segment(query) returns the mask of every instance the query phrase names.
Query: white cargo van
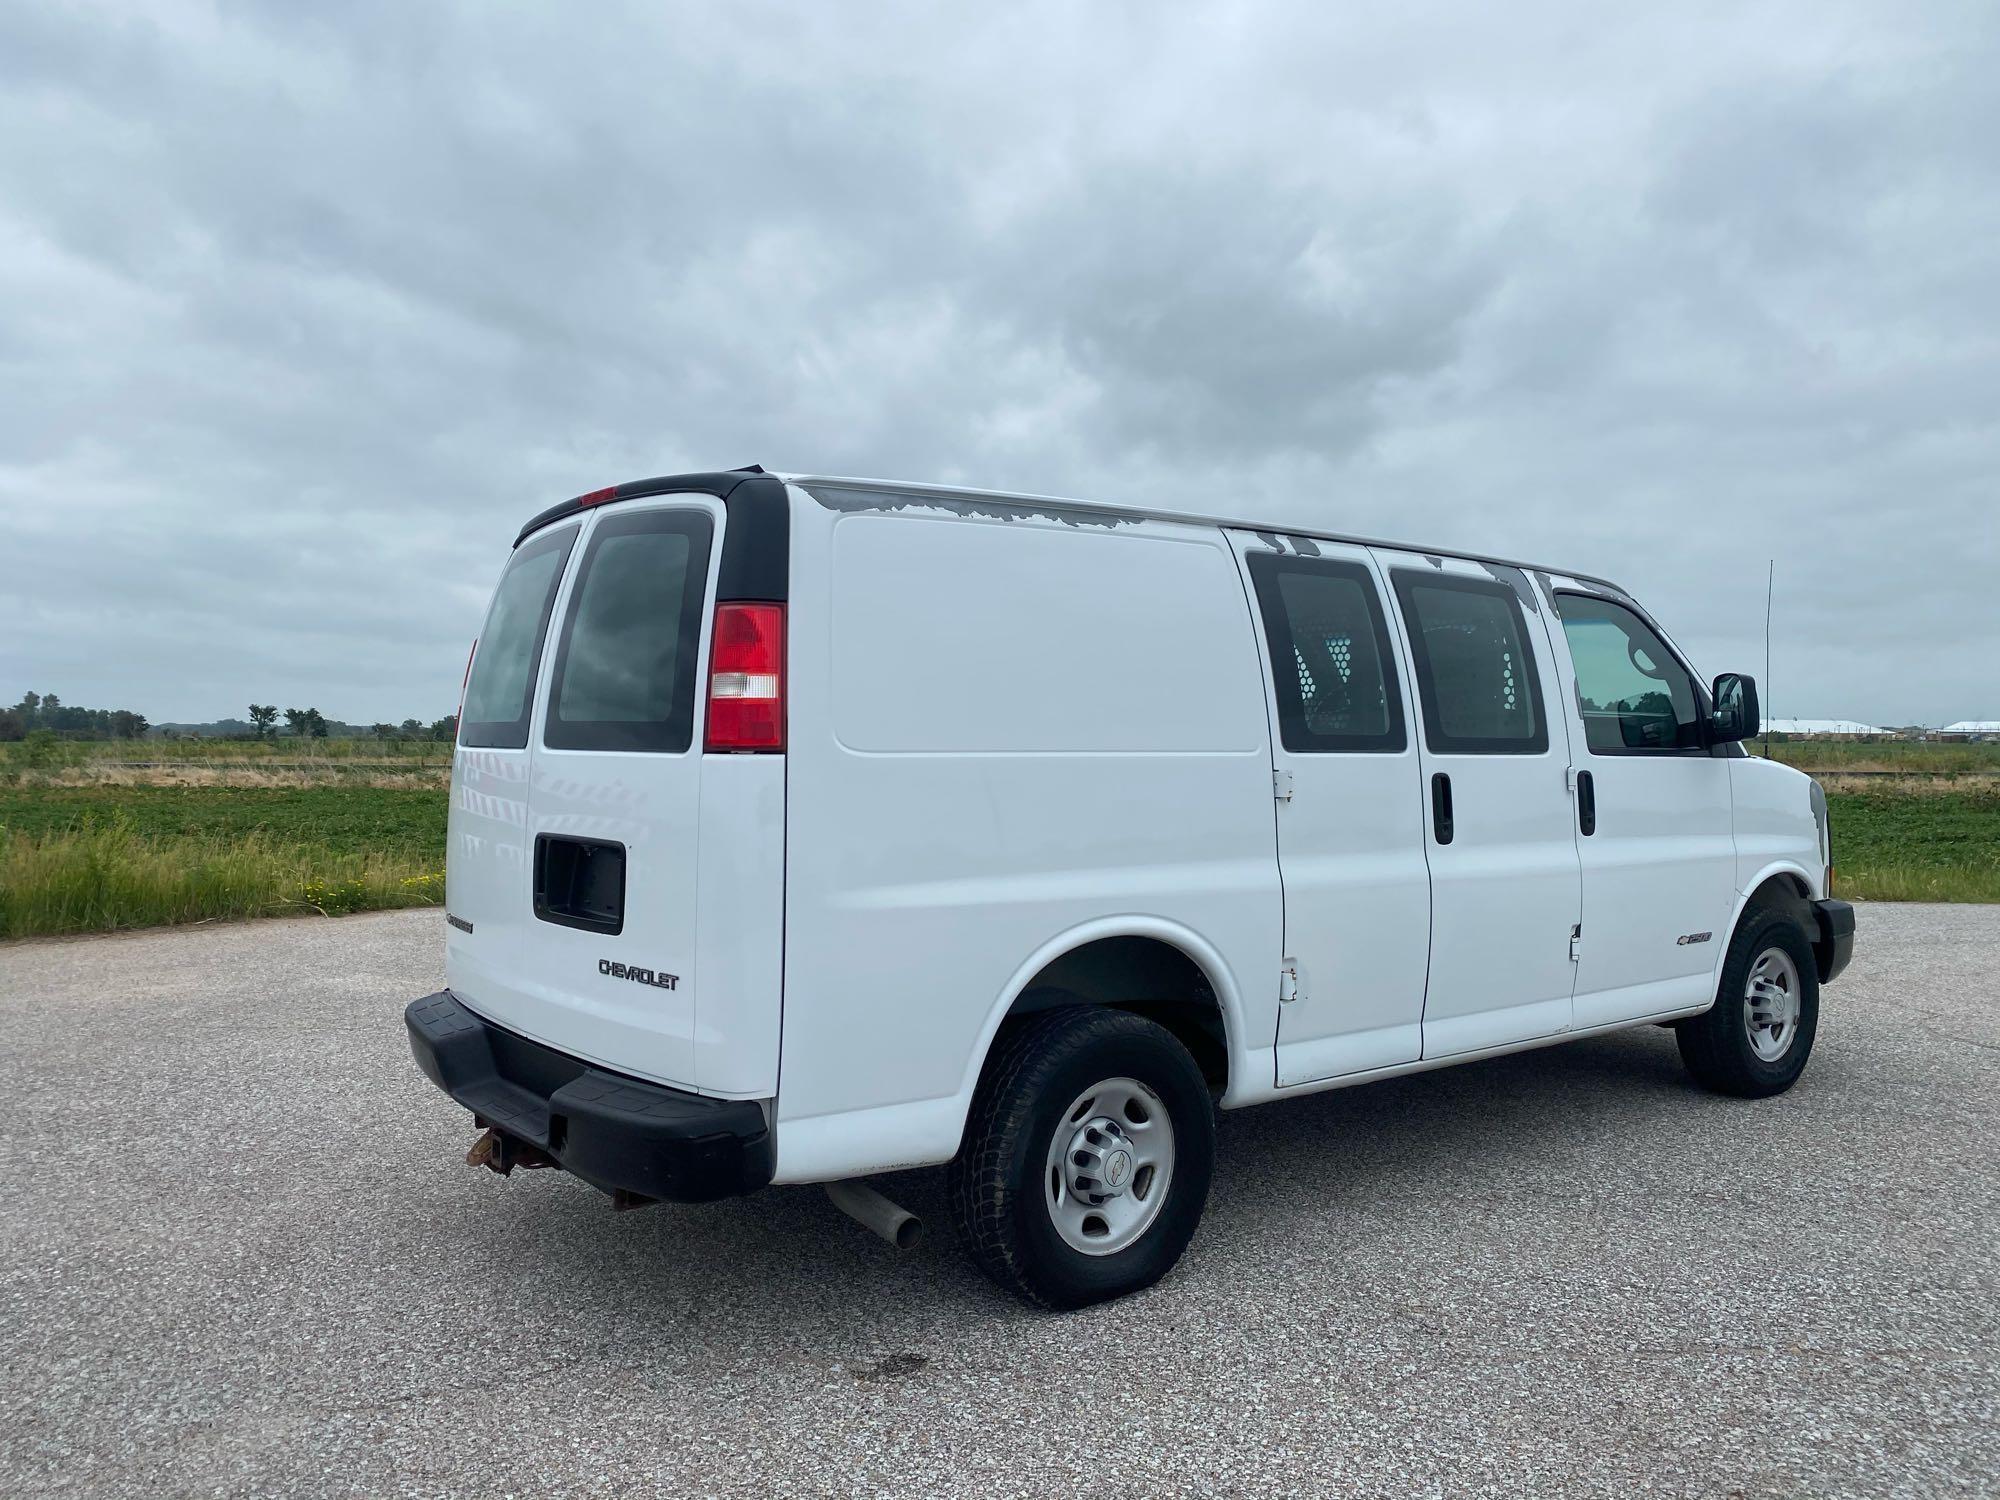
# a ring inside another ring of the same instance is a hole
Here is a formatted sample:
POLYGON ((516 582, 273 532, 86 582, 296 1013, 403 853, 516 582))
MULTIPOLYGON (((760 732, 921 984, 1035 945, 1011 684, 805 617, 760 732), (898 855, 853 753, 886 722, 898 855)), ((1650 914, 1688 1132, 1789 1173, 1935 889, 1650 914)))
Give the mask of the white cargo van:
POLYGON ((1650 1023, 1671 1024, 1694 1079, 1727 1095, 1770 1096, 1796 1081, 1814 1043, 1820 988, 1849 961, 1854 914, 1832 898, 1826 801, 1810 778, 1742 750, 1759 723, 1754 683, 1729 674, 1707 687, 1642 607, 1613 584, 1575 572, 1204 516, 750 469, 620 484, 545 510, 517 538, 469 666, 450 801, 446 988, 407 1009, 418 1064, 486 1129, 471 1158, 494 1168, 561 1166, 630 1206, 817 1182, 881 1233, 908 1239, 911 1219, 856 1178, 942 1162, 963 1245, 1002 1284, 1043 1305, 1069 1307, 1149 1285, 1172 1266, 1193 1234, 1211 1182, 1215 1107, 1229 1109, 1650 1023))

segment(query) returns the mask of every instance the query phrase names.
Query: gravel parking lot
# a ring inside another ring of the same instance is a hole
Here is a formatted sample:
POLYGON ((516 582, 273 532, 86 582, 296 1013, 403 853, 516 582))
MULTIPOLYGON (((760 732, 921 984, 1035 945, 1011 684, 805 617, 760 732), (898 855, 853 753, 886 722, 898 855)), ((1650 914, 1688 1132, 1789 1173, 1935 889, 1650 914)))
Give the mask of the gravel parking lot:
MULTIPOLYGON (((1068 1317, 1027 1312, 972 1273, 943 1233, 901 1255, 842 1218, 816 1189, 623 1215, 558 1173, 497 1178, 462 1166, 470 1122, 412 1068, 400 1006, 441 981, 438 912, 258 924, 0 948, 0 1494, 681 1494, 1915 1495, 1995 1493, 2000 1450, 2000 907, 1868 907, 1852 972, 1829 991, 1816 1059, 1791 1095, 1754 1105, 1708 1097, 1684 1082, 1670 1035, 1654 1029, 1225 1116, 1210 1214, 1180 1270, 1147 1295, 1068 1317)), ((914 1174, 895 1187, 942 1231, 937 1174, 914 1174)))

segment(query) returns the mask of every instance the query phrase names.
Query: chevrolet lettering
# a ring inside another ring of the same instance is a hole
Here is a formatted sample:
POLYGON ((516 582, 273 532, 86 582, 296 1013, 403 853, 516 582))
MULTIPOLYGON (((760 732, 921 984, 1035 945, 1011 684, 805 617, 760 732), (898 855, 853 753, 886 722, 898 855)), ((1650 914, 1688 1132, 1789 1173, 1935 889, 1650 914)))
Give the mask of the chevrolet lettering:
POLYGON ((678 987, 678 976, 670 973, 658 972, 652 969, 633 966, 601 958, 598 962, 598 970, 603 975, 672 990, 678 987))

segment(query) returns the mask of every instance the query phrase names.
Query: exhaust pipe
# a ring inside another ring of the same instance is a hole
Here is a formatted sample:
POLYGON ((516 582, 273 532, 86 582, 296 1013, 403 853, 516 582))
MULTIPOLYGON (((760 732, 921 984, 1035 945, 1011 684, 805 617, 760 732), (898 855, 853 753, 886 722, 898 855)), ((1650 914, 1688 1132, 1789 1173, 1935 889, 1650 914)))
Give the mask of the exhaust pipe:
POLYGON ((855 1181, 842 1181, 824 1184, 825 1191, 835 1206, 862 1225, 899 1249, 906 1250, 913 1247, 922 1239, 924 1232, 922 1221, 875 1190, 855 1181))

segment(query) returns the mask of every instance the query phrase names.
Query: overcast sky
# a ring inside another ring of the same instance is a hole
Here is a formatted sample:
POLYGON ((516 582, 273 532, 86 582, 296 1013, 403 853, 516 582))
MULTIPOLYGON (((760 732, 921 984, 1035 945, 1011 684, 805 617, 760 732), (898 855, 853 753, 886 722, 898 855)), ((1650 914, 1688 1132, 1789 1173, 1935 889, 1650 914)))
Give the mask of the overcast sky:
POLYGON ((519 522, 552 501, 626 477, 739 465, 931 480, 1190 507, 1514 555, 1611 575, 1648 602, 1705 671, 1761 670, 1766 558, 1778 558, 1776 652, 1767 712, 1900 722, 2000 715, 2000 5, 1804 3, 1790 6, 838 6, 195 5, 0 8, 0 700, 31 689, 166 720, 204 720, 268 700, 359 722, 449 713, 485 600, 519 522))

